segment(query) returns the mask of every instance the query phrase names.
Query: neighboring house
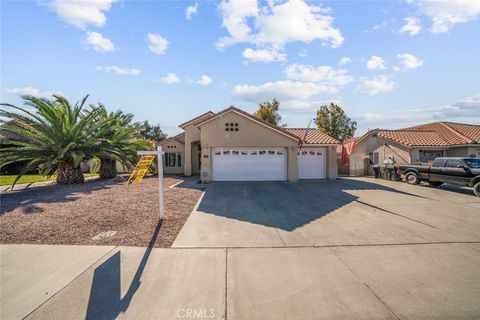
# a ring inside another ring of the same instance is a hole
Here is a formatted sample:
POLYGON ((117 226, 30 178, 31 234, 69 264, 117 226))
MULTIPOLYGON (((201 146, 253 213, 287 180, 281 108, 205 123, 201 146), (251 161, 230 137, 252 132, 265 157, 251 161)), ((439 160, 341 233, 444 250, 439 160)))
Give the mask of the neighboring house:
POLYGON ((202 181, 295 181, 299 179, 336 179, 338 173, 336 157, 336 148, 340 142, 316 129, 309 129, 303 146, 299 148, 298 143, 305 133, 305 128, 284 128, 267 123, 244 111, 234 107, 230 107, 217 113, 207 112, 180 125, 184 132, 178 135, 165 140, 160 143, 165 153, 164 160, 164 173, 183 174, 187 176, 199 174, 202 181))
POLYGON ((412 164, 420 162, 431 162, 437 157, 480 157, 480 125, 466 124, 447 122, 436 122, 397 130, 384 130, 380 129, 372 130, 361 137, 356 138, 356 143, 352 154, 349 160, 349 174, 353 176, 372 175, 373 171, 372 166, 376 164, 382 165, 386 163, 397 164, 412 164))

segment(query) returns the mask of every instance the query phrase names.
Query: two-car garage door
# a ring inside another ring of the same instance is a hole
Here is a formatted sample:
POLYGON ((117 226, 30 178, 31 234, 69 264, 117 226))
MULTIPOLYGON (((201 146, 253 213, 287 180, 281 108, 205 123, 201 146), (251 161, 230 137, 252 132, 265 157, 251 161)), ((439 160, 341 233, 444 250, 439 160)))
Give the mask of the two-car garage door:
MULTIPOLYGON (((287 153, 285 148, 251 148, 247 149, 221 148, 214 148, 212 154, 212 165, 213 181, 282 181, 287 179, 287 153)), ((326 152, 325 148, 304 148, 298 152, 297 158, 298 164, 298 179, 326 179, 326 152)))
POLYGON ((212 154, 212 172, 214 181, 281 181, 287 179, 286 156, 286 150, 283 148, 253 148, 245 149, 223 148, 214 148, 212 154))

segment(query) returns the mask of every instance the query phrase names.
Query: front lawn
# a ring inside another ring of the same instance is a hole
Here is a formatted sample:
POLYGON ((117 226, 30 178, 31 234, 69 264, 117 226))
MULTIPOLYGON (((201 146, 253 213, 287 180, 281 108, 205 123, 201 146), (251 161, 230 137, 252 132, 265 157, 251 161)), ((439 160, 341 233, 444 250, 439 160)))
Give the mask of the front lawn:
MULTIPOLYGON (((39 175, 31 174, 26 174, 28 175, 23 175, 17 182, 17 184, 21 184, 38 182, 49 181, 53 181, 57 178, 54 176, 48 177, 39 175)), ((16 175, 0 175, 0 186, 8 185, 12 185, 16 177, 16 175)), ((85 177, 95 176, 98 174, 85 174, 84 173, 85 177)))

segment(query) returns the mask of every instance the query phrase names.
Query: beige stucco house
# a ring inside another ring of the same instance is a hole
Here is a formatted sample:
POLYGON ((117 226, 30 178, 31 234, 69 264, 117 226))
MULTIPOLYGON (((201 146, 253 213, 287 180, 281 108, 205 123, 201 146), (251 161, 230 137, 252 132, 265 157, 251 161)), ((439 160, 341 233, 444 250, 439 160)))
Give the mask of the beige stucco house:
POLYGON ((396 130, 371 130, 361 137, 356 138, 354 149, 349 159, 348 168, 349 175, 356 176, 370 175, 374 174, 372 166, 376 164, 414 164, 420 162, 431 162, 437 157, 480 157, 480 125, 445 122, 435 122, 427 124, 396 130))
POLYGON ((164 160, 164 173, 169 174, 200 175, 202 182, 219 181, 296 181, 300 179, 336 179, 338 172, 336 157, 336 147, 340 144, 337 140, 315 129, 309 129, 303 144, 299 148, 299 140, 304 137, 306 129, 300 128, 285 128, 269 124, 242 110, 235 107, 230 107, 217 113, 209 111, 180 125, 183 130, 181 134, 165 140, 160 143, 165 153, 164 160))

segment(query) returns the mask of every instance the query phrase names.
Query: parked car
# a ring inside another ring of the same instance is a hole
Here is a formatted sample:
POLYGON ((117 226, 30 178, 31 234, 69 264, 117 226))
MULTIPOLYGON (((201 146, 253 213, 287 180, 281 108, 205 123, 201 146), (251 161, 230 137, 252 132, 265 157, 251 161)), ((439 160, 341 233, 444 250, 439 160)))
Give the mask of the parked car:
POLYGON ((410 184, 418 184, 422 181, 428 182, 433 186, 439 186, 445 183, 451 183, 469 187, 473 187, 475 195, 480 196, 480 159, 476 158, 443 157, 441 158, 436 158, 431 166, 429 165, 402 165, 398 166, 398 174, 405 177, 406 182, 410 184))

